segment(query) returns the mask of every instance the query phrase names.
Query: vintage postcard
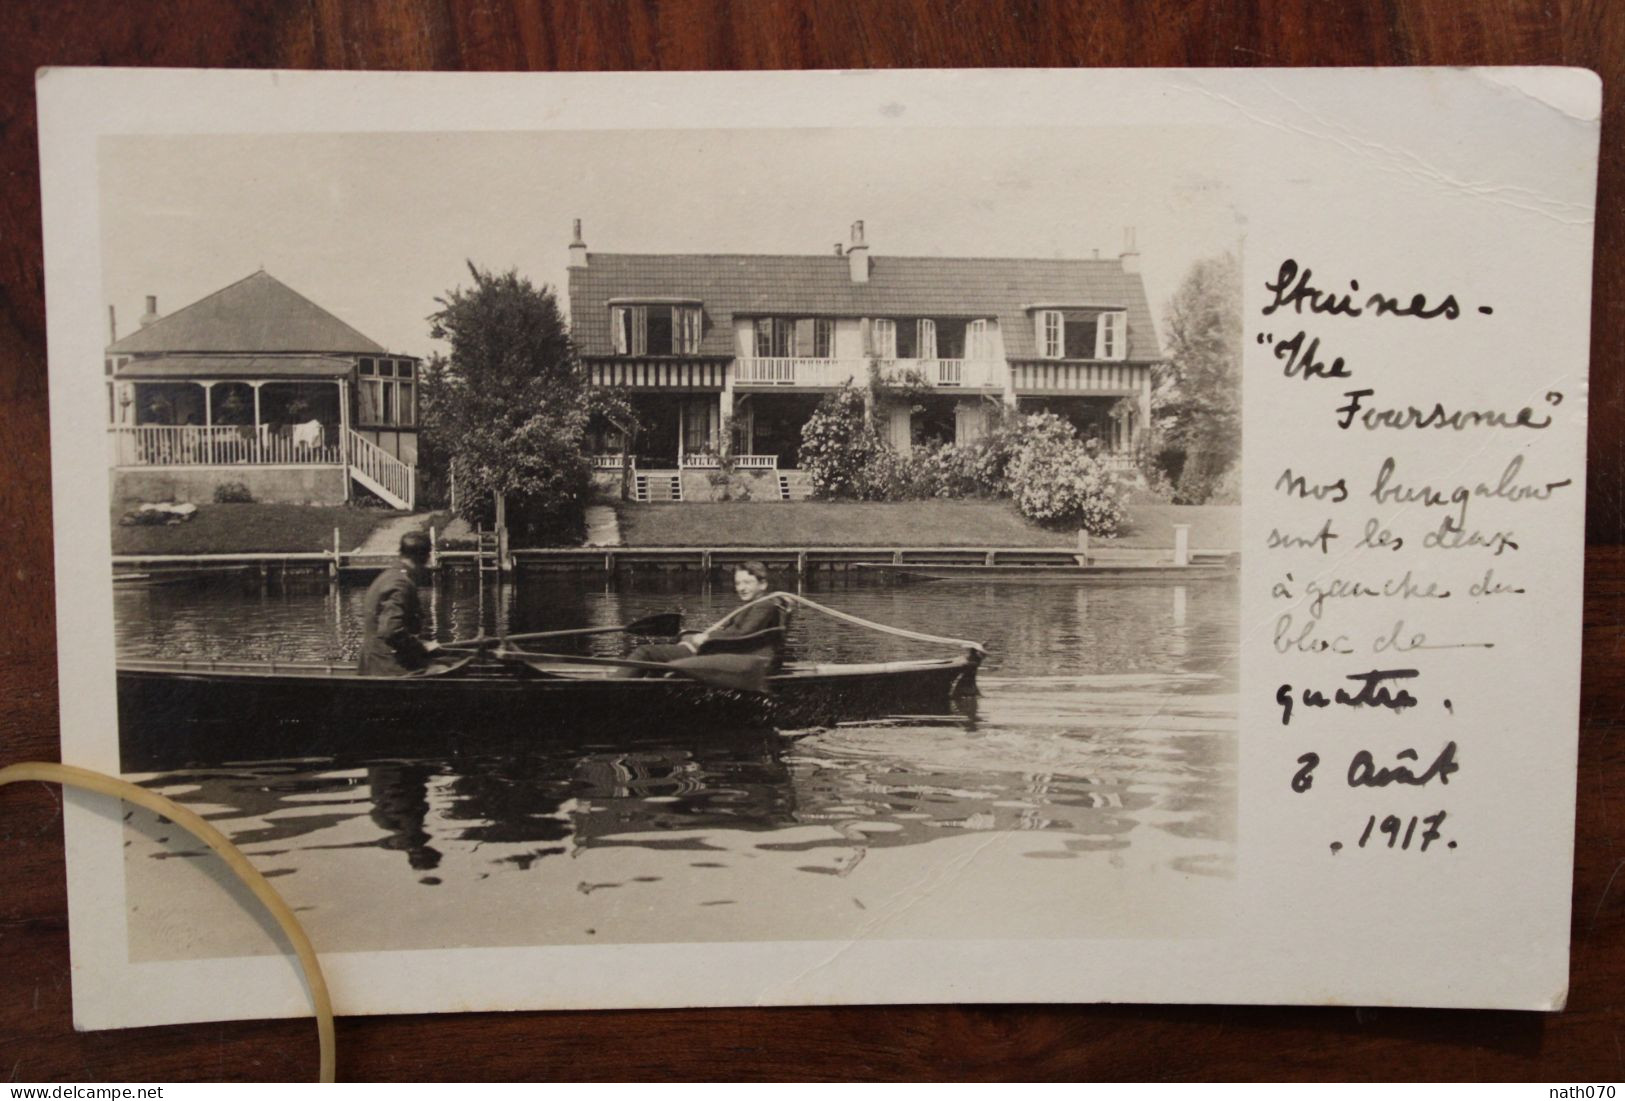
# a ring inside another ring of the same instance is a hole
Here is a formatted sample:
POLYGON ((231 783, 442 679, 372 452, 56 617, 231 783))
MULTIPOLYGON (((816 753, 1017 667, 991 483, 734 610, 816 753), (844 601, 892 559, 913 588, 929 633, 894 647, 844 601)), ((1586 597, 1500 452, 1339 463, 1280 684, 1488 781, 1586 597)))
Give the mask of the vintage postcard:
MULTIPOLYGON (((1576 759, 1589 308, 1600 89, 1592 73, 1552 69, 489 75, 60 69, 39 76, 64 760, 126 776, 203 814, 233 840, 300 914, 343 1012, 942 1001, 1303 1002, 1557 1009, 1565 1003, 1576 759)), ((73 795, 67 817, 75 1019, 85 1029, 306 1013, 306 993, 284 942, 213 857, 164 818, 73 795)))

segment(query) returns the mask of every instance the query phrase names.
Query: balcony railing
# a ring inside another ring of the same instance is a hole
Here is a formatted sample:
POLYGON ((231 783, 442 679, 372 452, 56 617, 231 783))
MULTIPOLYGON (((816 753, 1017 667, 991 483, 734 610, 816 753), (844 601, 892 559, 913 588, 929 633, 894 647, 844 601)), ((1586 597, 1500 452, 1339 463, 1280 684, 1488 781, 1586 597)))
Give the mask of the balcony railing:
POLYGON ((871 362, 879 364, 886 375, 895 380, 910 372, 919 374, 931 387, 945 389, 1001 389, 1004 381, 1005 366, 1002 360, 982 360, 951 358, 915 359, 827 359, 803 357, 758 357, 735 360, 735 384, 749 387, 795 386, 800 387, 838 387, 849 381, 861 381, 866 378, 871 362))
MULTIPOLYGON (((613 454, 597 454, 592 457, 593 469, 601 471, 621 471, 623 464, 623 456, 618 453, 613 454)), ((627 454, 625 458, 625 464, 629 467, 636 468, 636 455, 627 454)))
POLYGON ((879 361, 886 376, 894 380, 911 373, 920 377, 931 387, 945 389, 1002 389, 1005 375, 1005 366, 1002 360, 985 359, 935 358, 931 359, 892 359, 879 361))
POLYGON ((864 359, 844 359, 801 357, 762 357, 758 358, 742 358, 735 361, 735 382, 740 385, 755 386, 797 386, 838 387, 849 381, 861 380, 866 375, 868 361, 864 359))
POLYGON ((312 424, 291 426, 275 432, 266 427, 208 426, 109 426, 113 466, 276 465, 335 465, 343 462, 338 426, 312 424))

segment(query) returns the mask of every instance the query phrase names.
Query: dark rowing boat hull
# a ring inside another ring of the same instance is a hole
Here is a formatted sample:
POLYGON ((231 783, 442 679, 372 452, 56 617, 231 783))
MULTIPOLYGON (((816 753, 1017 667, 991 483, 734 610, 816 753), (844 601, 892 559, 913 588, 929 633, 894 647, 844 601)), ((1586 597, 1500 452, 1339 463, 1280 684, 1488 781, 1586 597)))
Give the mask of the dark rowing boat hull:
POLYGON ((972 656, 947 660, 794 670, 771 678, 769 694, 728 691, 674 678, 523 676, 495 670, 429 677, 377 678, 335 673, 177 669, 158 662, 121 666, 118 673, 121 768, 133 772, 244 761, 301 758, 362 759, 466 752, 522 752, 526 745, 710 734, 722 730, 813 727, 900 714, 946 714, 955 695, 974 694, 976 662, 972 656))

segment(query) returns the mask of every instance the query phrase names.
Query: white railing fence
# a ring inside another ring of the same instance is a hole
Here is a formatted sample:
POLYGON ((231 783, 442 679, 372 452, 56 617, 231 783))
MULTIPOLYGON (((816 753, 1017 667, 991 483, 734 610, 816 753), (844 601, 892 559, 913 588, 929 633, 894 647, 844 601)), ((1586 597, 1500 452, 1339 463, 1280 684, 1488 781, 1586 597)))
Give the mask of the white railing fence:
MULTIPOLYGON (((621 471, 623 464, 622 455, 618 454, 597 454, 592 457, 592 464, 594 469, 600 471, 621 471)), ((625 465, 634 469, 636 465, 636 455, 627 454, 625 458, 625 465)))
POLYGON ((259 465, 335 465, 343 462, 336 425, 290 426, 274 432, 267 427, 235 426, 110 426, 109 431, 113 466, 259 465))
POLYGON ((412 466, 401 461, 352 430, 348 434, 349 458, 350 466, 366 476, 396 498, 398 506, 410 509, 415 506, 415 471, 412 466))
POLYGON ((863 359, 825 359, 805 357, 760 357, 735 360, 735 383, 742 385, 821 386, 839 386, 850 380, 862 380, 866 375, 868 361, 863 359))
MULTIPOLYGON (((733 467, 738 470, 773 470, 777 468, 778 455, 735 455, 732 459, 733 467)), ((717 455, 709 453, 692 453, 683 455, 681 466, 685 469, 706 470, 721 468, 721 459, 717 455)))

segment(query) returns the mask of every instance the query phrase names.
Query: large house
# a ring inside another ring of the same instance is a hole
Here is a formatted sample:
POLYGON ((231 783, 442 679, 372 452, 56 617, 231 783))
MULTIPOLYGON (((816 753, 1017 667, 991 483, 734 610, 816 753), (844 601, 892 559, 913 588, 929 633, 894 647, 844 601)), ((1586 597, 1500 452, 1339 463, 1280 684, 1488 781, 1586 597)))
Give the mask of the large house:
POLYGON ((149 296, 140 329, 119 339, 114 328, 104 361, 114 502, 149 501, 208 502, 222 484, 241 483, 258 502, 345 503, 362 488, 400 510, 414 507, 416 491, 418 359, 390 352, 262 270, 167 316, 158 316, 156 296, 149 296))
MULTIPOLYGON (((873 370, 907 394, 882 410, 892 444, 901 450, 932 440, 966 442, 984 432, 990 406, 1053 411, 1070 419, 1114 466, 1131 467, 1150 415, 1151 367, 1161 357, 1130 230, 1121 256, 1111 259, 1013 259, 871 256, 861 220, 851 227, 851 242, 823 255, 632 254, 588 252, 578 220, 568 254, 572 333, 591 384, 628 389, 644 424, 634 455, 641 490, 663 482, 673 487, 657 495, 681 497, 682 471, 712 468, 727 450, 740 470, 794 469, 803 425, 823 396, 848 382, 867 383, 873 370)), ((611 427, 596 440, 600 467, 618 467, 624 440, 611 427)))

